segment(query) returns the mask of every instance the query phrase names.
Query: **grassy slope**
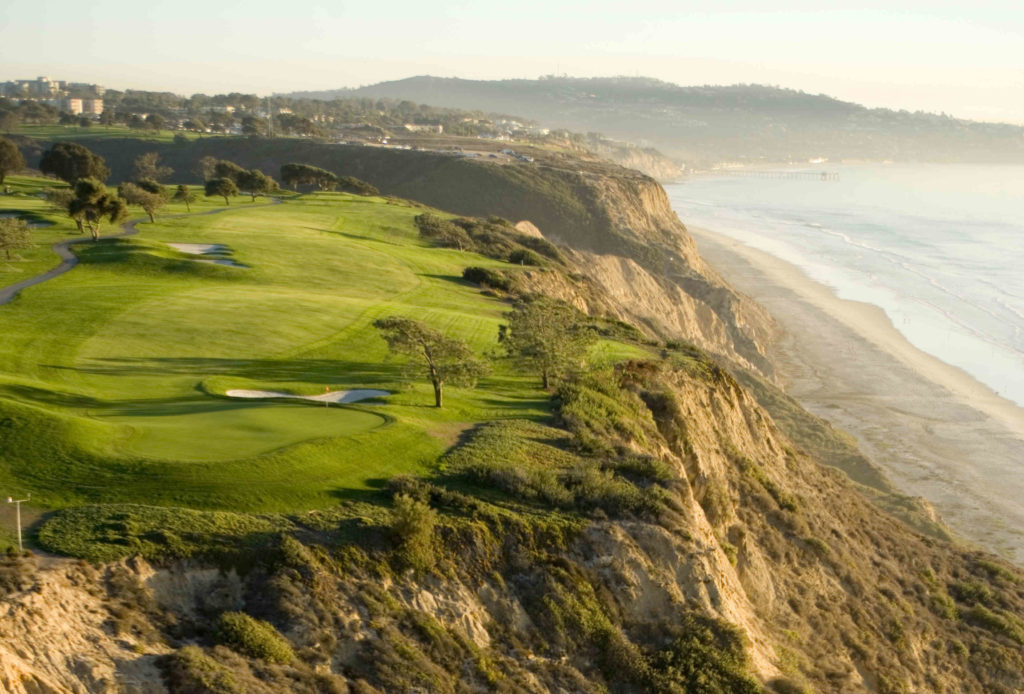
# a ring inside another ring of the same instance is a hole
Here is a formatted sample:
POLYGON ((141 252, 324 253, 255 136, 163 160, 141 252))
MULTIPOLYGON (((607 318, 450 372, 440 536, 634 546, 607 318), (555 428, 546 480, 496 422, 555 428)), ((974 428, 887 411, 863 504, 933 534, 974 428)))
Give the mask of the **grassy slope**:
POLYGON ((94 124, 88 127, 57 125, 59 124, 21 124, 13 133, 20 135, 43 139, 80 140, 94 140, 112 138, 123 138, 127 137, 156 142, 171 142, 175 135, 182 135, 189 139, 196 139, 200 136, 196 133, 169 130, 165 129, 159 131, 145 130, 134 130, 123 125, 102 125, 94 124))
MULTIPOLYGON (((0 348, 0 487, 29 490, 48 508, 92 502, 128 502, 248 511, 294 511, 333 504, 337 498, 369 489, 398 472, 424 472, 468 424, 497 418, 546 416, 549 403, 532 378, 511 372, 503 363, 475 390, 450 389, 444 410, 433 409, 427 383, 405 388, 401 363, 389 357, 371 322, 390 313, 410 314, 467 341, 480 353, 493 348, 504 304, 458 278, 465 265, 502 266, 500 262, 451 250, 426 248, 410 221, 421 210, 342 194, 318 194, 271 207, 239 201, 223 214, 158 219, 158 224, 139 224, 140 236, 79 247, 80 264, 68 274, 28 290, 0 310, 5 333, 0 348), (300 393, 320 393, 325 388, 373 387, 396 392, 385 403, 326 408, 304 403, 237 402, 220 396, 229 387, 285 389, 300 393), (166 247, 162 242, 224 243, 247 269, 200 264, 166 247)), ((622 346, 606 343, 599 350, 610 359, 623 352, 622 346)), ((74 235, 73 227, 62 222, 45 233, 74 235)))

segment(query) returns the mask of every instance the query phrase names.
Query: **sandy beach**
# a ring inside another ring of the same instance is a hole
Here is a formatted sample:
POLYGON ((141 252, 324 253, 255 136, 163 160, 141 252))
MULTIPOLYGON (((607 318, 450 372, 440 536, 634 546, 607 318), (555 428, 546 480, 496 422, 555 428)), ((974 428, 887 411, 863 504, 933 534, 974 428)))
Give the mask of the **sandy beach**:
POLYGON ((954 533, 1024 566, 1024 409, 1001 397, 963 372, 915 348, 895 329, 884 311, 872 305, 839 299, 830 288, 810 280, 798 267, 709 230, 689 227, 703 257, 732 285, 766 307, 785 333, 772 350, 786 390, 812 412, 829 420, 856 436, 863 450, 905 493, 930 500, 954 533))

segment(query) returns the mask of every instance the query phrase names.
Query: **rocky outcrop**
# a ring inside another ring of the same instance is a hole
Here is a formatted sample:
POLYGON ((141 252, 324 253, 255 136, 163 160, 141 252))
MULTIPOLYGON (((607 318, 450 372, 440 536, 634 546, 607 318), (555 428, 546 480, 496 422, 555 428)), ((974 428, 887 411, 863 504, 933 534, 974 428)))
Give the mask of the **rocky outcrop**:
POLYGON ((597 154, 626 168, 639 171, 661 182, 672 182, 677 181, 685 175, 682 167, 655 149, 638 147, 627 143, 616 142, 608 140, 603 140, 596 143, 590 143, 589 147, 597 154))
POLYGON ((112 691, 158 694, 166 692, 154 659, 170 651, 162 642, 149 618, 142 613, 134 595, 121 594, 114 585, 124 585, 116 578, 126 569, 122 565, 99 571, 88 565, 67 560, 7 559, 2 572, 8 577, 17 574, 17 583, 7 585, 9 592, 0 598, 0 691, 11 694, 87 694, 112 691))

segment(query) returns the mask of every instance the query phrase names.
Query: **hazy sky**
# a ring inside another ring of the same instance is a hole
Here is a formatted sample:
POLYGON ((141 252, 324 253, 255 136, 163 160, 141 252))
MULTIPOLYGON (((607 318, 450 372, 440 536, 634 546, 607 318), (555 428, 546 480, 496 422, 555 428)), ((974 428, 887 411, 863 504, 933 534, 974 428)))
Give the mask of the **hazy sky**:
POLYGON ((166 90, 186 94, 236 91, 261 93, 354 86, 423 74, 488 79, 563 74, 578 76, 641 74, 685 85, 748 83, 775 84, 876 106, 945 112, 967 118, 1024 123, 1024 2, 867 0, 855 3, 786 1, 710 2, 631 0, 606 9, 591 0, 521 0, 517 2, 461 2, 457 0, 294 2, 280 0, 143 2, 122 0, 5 2, 0 9, 0 80, 47 75, 56 79, 96 82, 112 87, 166 90))

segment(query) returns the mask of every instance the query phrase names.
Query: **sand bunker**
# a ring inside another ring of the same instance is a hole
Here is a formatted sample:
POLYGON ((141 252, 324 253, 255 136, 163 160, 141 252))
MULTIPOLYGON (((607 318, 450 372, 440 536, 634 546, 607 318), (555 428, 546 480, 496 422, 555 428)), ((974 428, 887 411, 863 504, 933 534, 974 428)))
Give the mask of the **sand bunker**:
MULTIPOLYGON (((230 254, 229 248, 223 244, 174 243, 165 244, 183 253, 200 256, 222 256, 230 254)), ((221 257, 215 258, 204 258, 197 261, 214 264, 238 267, 248 267, 229 258, 221 257)))
POLYGON ((301 399, 320 402, 335 403, 351 403, 373 398, 391 395, 388 391, 369 389, 362 389, 333 391, 318 395, 310 396, 303 396, 274 391, 235 389, 226 391, 227 396, 231 397, 251 399, 282 398, 301 399))

